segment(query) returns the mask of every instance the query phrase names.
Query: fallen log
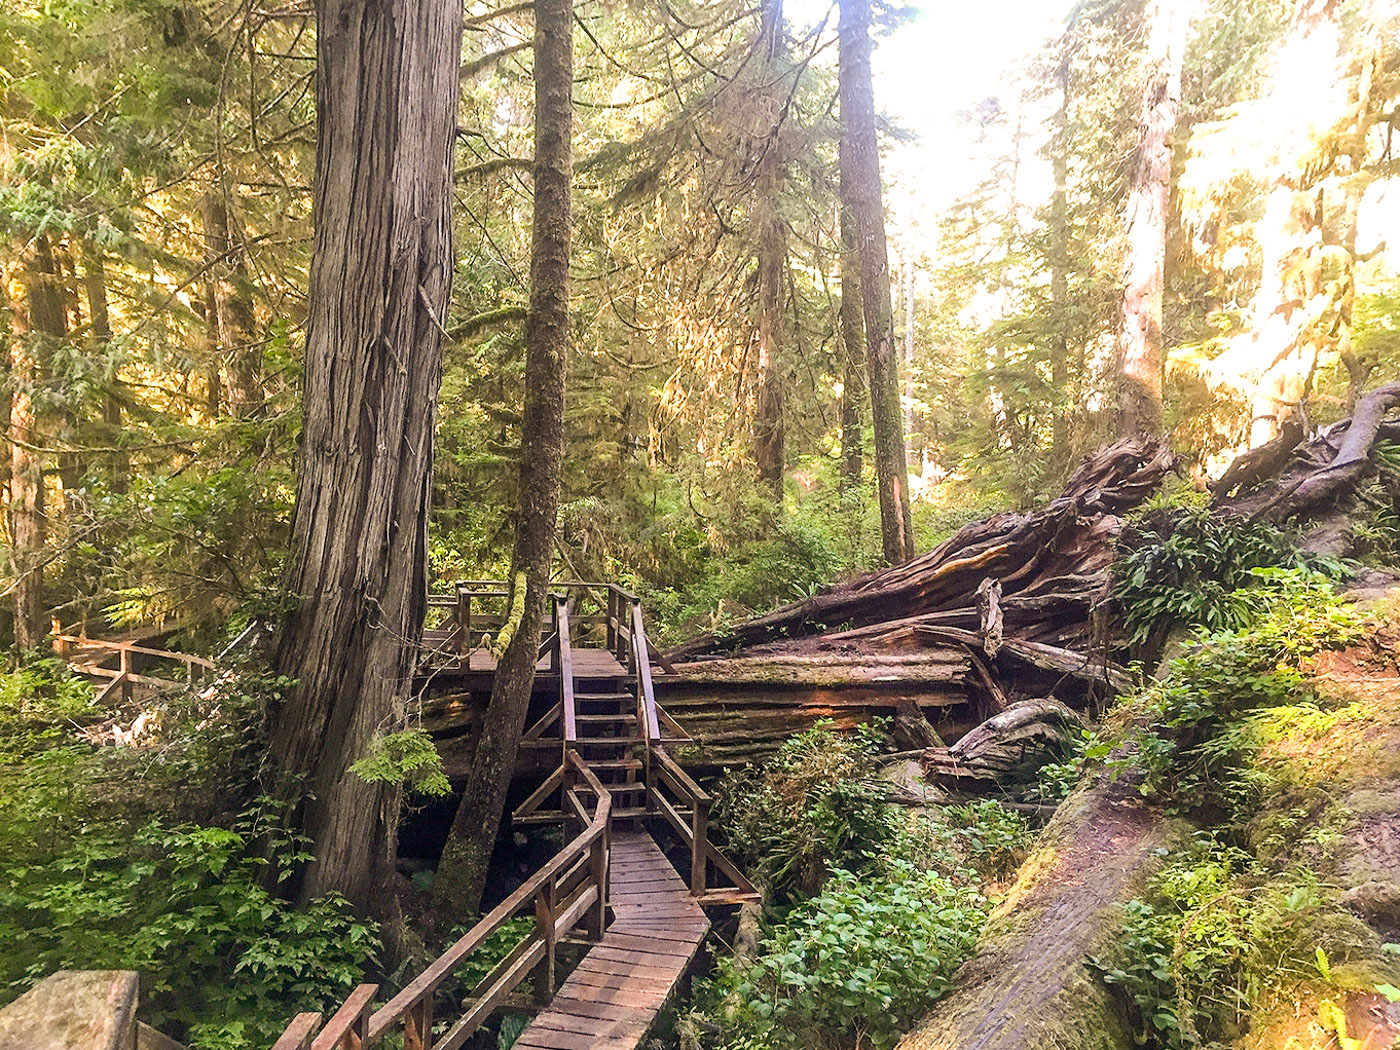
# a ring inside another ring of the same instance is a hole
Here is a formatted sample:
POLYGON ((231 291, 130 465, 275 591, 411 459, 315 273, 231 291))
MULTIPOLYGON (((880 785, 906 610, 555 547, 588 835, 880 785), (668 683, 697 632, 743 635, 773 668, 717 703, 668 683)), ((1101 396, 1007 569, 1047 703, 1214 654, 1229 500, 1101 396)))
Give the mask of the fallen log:
POLYGON ((1084 723, 1074 711, 1051 697, 1018 702, 981 723, 948 748, 930 747, 925 760, 932 773, 942 780, 991 782, 1004 787, 1030 781, 1045 763, 1064 758, 1072 741, 1083 729, 1084 723))
POLYGON ((1117 515, 1141 503, 1157 490, 1174 461, 1163 443, 1125 440, 1092 455, 1068 482, 1064 493, 1043 509, 1032 513, 1006 512, 969 525, 930 552, 905 564, 874 573, 741 623, 723 634, 705 634, 667 652, 673 662, 774 643, 784 644, 839 627, 847 629, 940 612, 966 611, 969 628, 981 627, 984 618, 975 594, 985 579, 999 583, 1005 634, 1021 636, 1028 623, 1015 617, 1017 595, 1055 600, 1063 580, 1072 583, 1064 598, 1087 609, 1095 597, 1102 596, 1120 522, 1117 515))
POLYGON ((1150 875, 1161 866, 1164 849, 1185 837, 1185 826, 1161 818, 1135 799, 1131 783, 1102 778, 1078 790, 1058 808, 1009 895, 993 914, 976 955, 957 972, 954 991, 938 1002, 917 1027, 900 1041, 896 1050, 1125 1050, 1134 1045, 1131 1026, 1113 995, 1086 963, 1088 957, 1108 954, 1119 938, 1126 918, 1120 904, 1142 892, 1150 875))
POLYGON ((1295 516, 1312 513, 1355 492, 1361 480, 1375 469, 1371 457, 1379 438, 1393 437, 1394 421, 1386 419, 1389 411, 1400 404, 1400 381, 1378 387, 1359 398, 1353 416, 1329 427, 1295 448, 1274 475, 1259 478, 1253 487, 1232 495, 1221 487, 1211 508, 1218 512, 1255 519, 1282 521, 1295 516))

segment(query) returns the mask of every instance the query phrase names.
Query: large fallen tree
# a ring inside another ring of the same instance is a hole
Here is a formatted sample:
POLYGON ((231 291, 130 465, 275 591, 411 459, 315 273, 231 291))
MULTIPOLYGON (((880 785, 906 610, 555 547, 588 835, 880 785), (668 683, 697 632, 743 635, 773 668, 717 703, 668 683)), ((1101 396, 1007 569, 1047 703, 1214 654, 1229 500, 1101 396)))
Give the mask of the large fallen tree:
POLYGON ((1106 658, 1100 615, 1112 587, 1111 568, 1123 514, 1156 493, 1173 464, 1163 444, 1128 440, 1108 447, 1086 460, 1057 499, 1035 513, 1005 512, 969 525, 930 552, 909 563, 856 579, 720 632, 703 635, 666 653, 677 673, 657 677, 658 695, 708 750, 710 764, 750 758, 774 743, 770 730, 791 729, 815 715, 836 716, 839 723, 911 700, 937 721, 939 732, 956 736, 1017 701, 1052 697, 1077 707, 1123 690, 1130 680, 1126 671, 1106 658), (901 660, 918 666, 915 678, 901 674, 901 660))

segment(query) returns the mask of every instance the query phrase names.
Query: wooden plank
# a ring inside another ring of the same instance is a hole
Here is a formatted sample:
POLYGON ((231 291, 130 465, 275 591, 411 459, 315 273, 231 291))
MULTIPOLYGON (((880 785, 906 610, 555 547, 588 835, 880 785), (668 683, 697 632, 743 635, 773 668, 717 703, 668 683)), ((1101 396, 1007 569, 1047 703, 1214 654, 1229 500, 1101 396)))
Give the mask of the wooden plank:
POLYGON ((593 972, 617 975, 637 974, 648 977, 677 979, 679 975, 675 966, 647 966, 617 961, 585 958, 578 966, 593 972))
POLYGON ((645 1022, 652 1002, 658 1007, 665 1003, 665 994, 659 994, 648 1002, 647 1007, 630 1008, 604 1002, 560 997, 559 1001, 540 1015, 557 1014, 577 1019, 573 1025, 560 1026, 569 1030, 577 1029, 577 1021, 592 1021, 597 1029, 600 1021, 604 1026, 610 1021, 627 1021, 636 1027, 645 1022))
POLYGON ((532 1025, 512 1046, 526 1050, 630 1050, 640 1044, 641 1039, 619 1038, 600 1040, 592 1036, 575 1033, 564 1033, 541 1028, 536 1030, 532 1025))
POLYGON ((609 989, 618 989, 626 987, 635 987, 645 990, 669 992, 675 982, 665 978, 648 978, 633 974, 624 975, 608 974, 592 971, 581 971, 576 969, 569 977, 566 986, 577 986, 586 988, 609 989))
POLYGON ((697 925, 689 929, 679 929, 664 925, 660 926, 617 921, 609 928, 608 936, 622 938, 635 937, 698 944, 703 940, 708 928, 697 925))
POLYGON ((614 881, 628 892, 655 892, 670 889, 682 896, 689 894, 689 888, 673 867, 668 863, 664 866, 636 866, 615 868, 614 881))
POLYGON ((595 1001, 592 997, 563 996, 549 1009, 576 1016, 592 1017, 596 1021, 605 1021, 626 1016, 649 1023, 669 999, 669 992, 632 989, 617 989, 580 988, 581 993, 601 992, 610 997, 601 1001, 595 1001))
POLYGON ((661 968, 669 966, 684 968, 694 953, 683 949, 659 950, 630 948, 610 945, 604 942, 588 953, 600 962, 616 962, 628 965, 646 965, 661 968))
POLYGON ((652 1025, 645 1023, 645 1015, 628 1015, 627 1019, 603 1019, 588 1017, 581 1017, 551 1011, 536 1018, 533 1024, 540 1029, 586 1035, 598 1040, 619 1039, 640 1042, 649 1032, 652 1025))

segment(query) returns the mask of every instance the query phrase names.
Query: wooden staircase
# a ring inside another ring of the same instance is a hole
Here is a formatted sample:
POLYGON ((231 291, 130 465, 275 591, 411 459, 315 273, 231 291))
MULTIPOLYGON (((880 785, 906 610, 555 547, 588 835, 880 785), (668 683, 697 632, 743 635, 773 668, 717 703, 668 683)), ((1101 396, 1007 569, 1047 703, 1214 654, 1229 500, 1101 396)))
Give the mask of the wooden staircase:
MULTIPOLYGON (((273 1050, 357 1050, 377 1043, 398 1028, 405 1050, 453 1050, 464 1045, 511 992, 533 975, 539 1012, 514 1045, 535 1050, 634 1050, 649 1034, 661 1009, 682 982, 710 927, 702 905, 731 905, 760 899, 752 884, 708 840, 710 797, 667 752, 668 745, 690 741, 680 726, 655 703, 650 647, 639 600, 614 584, 565 583, 551 601, 551 631, 541 651, 542 666, 559 679, 559 700, 525 731, 522 748, 559 748, 561 764, 511 815, 516 824, 562 823, 569 838, 563 849, 384 1006, 372 1009, 378 986, 361 984, 325 1023, 316 1012, 297 1015, 273 1050), (451 1024, 435 1024, 438 989, 479 946, 513 918, 533 911, 534 929, 477 985, 451 1024), (668 826, 688 853, 688 871, 678 874, 650 831, 668 826), (561 985, 557 973, 557 947, 568 939, 592 946, 561 985)), ((453 646, 468 666, 475 650, 473 603, 480 593, 504 594, 503 583, 472 580, 458 585, 452 615, 433 637, 439 648, 453 646)))

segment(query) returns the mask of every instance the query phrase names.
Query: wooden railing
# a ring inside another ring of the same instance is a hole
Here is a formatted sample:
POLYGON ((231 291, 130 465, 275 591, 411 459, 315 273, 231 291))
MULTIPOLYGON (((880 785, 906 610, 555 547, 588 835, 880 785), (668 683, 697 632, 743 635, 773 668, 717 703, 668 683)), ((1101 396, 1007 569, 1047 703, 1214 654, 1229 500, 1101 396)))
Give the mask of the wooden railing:
POLYGON ((572 653, 570 600, 560 601, 556 598, 553 604, 556 624, 555 645, 555 659, 560 678, 560 700, 565 757, 566 763, 570 753, 576 752, 578 735, 576 712, 573 658, 572 653))
POLYGON ((706 903, 733 903, 758 899, 759 894, 738 868, 715 848, 708 838, 711 798, 666 751, 667 742, 689 742, 691 738, 656 701, 650 663, 651 652, 640 602, 632 602, 630 664, 636 679, 637 717, 645 743, 644 771, 648 811, 662 815, 691 851, 690 884, 691 894, 706 903), (709 880, 712 870, 728 882, 709 880))
POLYGON ((557 944, 581 925, 588 940, 600 940, 604 930, 608 879, 610 794, 576 754, 569 753, 561 770, 566 811, 584 825, 581 831, 551 859, 380 1009, 370 1012, 378 985, 360 984, 323 1027, 318 1013, 299 1014, 282 1034, 272 1050, 354 1050, 375 1045, 395 1028, 402 1028, 404 1050, 457 1050, 475 1033, 507 996, 536 970, 536 996, 545 1002, 555 993, 557 944), (465 1011, 439 1039, 433 1040, 434 1000, 437 990, 492 934, 533 903, 534 927, 473 989, 465 1011), (581 795, 592 795, 592 809, 584 805, 581 795))
MULTIPOLYGON (((654 659, 668 672, 675 671, 648 639, 640 598, 615 584, 581 581, 565 581, 552 584, 553 634, 547 641, 550 669, 559 674, 560 700, 524 732, 526 745, 562 737, 566 762, 513 811, 514 819, 531 818, 561 789, 568 754, 575 754, 578 735, 574 697, 573 648, 586 640, 592 648, 606 647, 625 666, 634 683, 636 720, 640 733, 647 812, 665 818, 691 851, 690 892, 708 903, 729 903, 757 898, 757 892, 740 871, 709 842, 710 796, 678 765, 666 750, 666 745, 691 741, 687 732, 656 702, 652 668, 654 659)), ((460 603, 453 624, 469 631, 472 620, 470 596, 462 602, 461 594, 504 598, 506 585, 498 581, 463 581, 456 585, 460 603)), ((558 817, 560 811, 548 810, 545 818, 558 817)))
MULTIPOLYGON (((506 620, 509 585, 501 580, 461 580, 452 585, 452 593, 429 595, 428 607, 448 615, 439 630, 445 630, 447 640, 440 642, 440 651, 447 651, 460 658, 466 657, 490 635, 499 630, 506 620)), ((602 646, 612 652, 621 663, 627 663, 632 647, 633 611, 639 601, 637 596, 614 584, 589 581, 556 581, 550 588, 571 603, 572 642, 577 646, 579 632, 600 628, 602 646), (587 611, 585 603, 592 603, 596 611, 587 611)), ((541 657, 553 654, 557 624, 552 622, 541 644, 541 657)), ((669 672, 674 670, 664 655, 648 643, 648 657, 669 672)), ((548 670, 558 673, 557 663, 552 658, 548 670)), ((552 598, 552 608, 559 599, 552 598)))
POLYGON ((120 691, 125 702, 131 699, 134 685, 145 685, 162 689, 179 688, 182 683, 153 676, 138 674, 134 669, 134 656, 143 656, 183 664, 185 668, 185 684, 193 686, 216 668, 213 661, 188 653, 163 650, 125 641, 94 639, 59 631, 53 635, 53 646, 57 655, 70 662, 82 649, 89 658, 87 662, 72 665, 83 675, 111 679, 96 696, 99 705, 120 691), (114 668, 101 666, 104 662, 115 657, 118 665, 114 668))

